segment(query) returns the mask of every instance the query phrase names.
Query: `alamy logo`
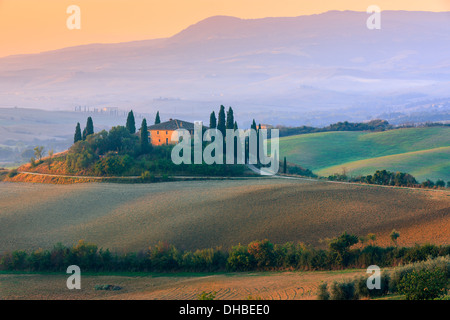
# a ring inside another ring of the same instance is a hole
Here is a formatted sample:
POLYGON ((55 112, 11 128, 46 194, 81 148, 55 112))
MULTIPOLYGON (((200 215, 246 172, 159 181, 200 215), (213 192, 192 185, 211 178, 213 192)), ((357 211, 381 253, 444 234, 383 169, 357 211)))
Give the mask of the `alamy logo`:
POLYGON ((66 25, 69 30, 80 29, 81 29, 81 10, 79 6, 75 5, 69 5, 71 6, 67 7, 66 12, 68 14, 72 14, 67 18, 66 22, 66 25))
POLYGON ((279 167, 279 133, 278 129, 270 129, 270 156, 267 151, 268 129, 263 129, 257 130, 251 129, 244 130, 242 129, 227 129, 224 137, 221 131, 217 129, 211 129, 203 130, 202 122, 196 122, 194 126, 193 141, 193 162, 192 159, 192 139, 191 134, 188 130, 182 129, 178 129, 171 135, 171 141, 177 143, 172 150, 171 157, 174 164, 200 164, 204 163, 209 165, 216 164, 238 164, 261 165, 261 168, 256 170, 262 175, 274 175, 278 173, 279 167), (210 142, 207 146, 203 148, 203 142, 210 142), (224 158, 224 148, 226 153, 224 158))
POLYGON ((367 273, 372 275, 368 277, 367 282, 367 288, 370 290, 377 289, 381 289, 381 271, 379 267, 375 265, 372 265, 367 268, 366 274, 367 273))
POLYGON ((78 265, 72 265, 67 268, 66 274, 72 274, 67 280, 66 284, 68 289, 70 290, 77 289, 81 289, 81 271, 78 265))
POLYGON ((381 8, 375 5, 372 5, 367 8, 367 14, 371 14, 367 20, 366 24, 368 29, 371 30, 380 30, 381 28, 381 8))

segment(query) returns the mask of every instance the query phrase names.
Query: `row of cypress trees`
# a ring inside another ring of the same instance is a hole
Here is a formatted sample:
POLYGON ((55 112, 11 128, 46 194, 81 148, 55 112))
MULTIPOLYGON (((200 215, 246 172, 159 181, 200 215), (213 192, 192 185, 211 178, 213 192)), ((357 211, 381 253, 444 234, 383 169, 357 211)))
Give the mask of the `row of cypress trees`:
POLYGON ((230 106, 228 110, 225 115, 225 108, 222 104, 219 111, 218 118, 216 118, 215 111, 213 111, 210 115, 210 126, 211 130, 216 128, 222 132, 223 136, 227 135, 226 134, 226 129, 234 129, 234 130, 238 129, 238 127, 237 123, 234 119, 234 114, 233 110, 230 106))
POLYGON ((75 143, 82 140, 86 140, 86 137, 89 135, 94 133, 94 128, 93 121, 91 117, 88 117, 86 125, 82 133, 81 130, 80 123, 77 123, 74 136, 74 143, 75 143))
MULTIPOLYGON (((94 127, 92 117, 88 117, 86 125, 82 133, 80 123, 78 122, 75 129, 74 139, 74 143, 79 141, 86 140, 87 136, 88 136, 94 133, 94 127)), ((150 148, 150 143, 148 134, 147 123, 146 119, 144 118, 141 125, 141 146, 143 151, 148 151, 150 148)), ((134 114, 132 110, 128 114, 126 124, 126 129, 132 134, 136 134, 136 127, 134 114)), ((160 118, 159 111, 158 111, 155 118, 155 125, 161 122, 160 118)))
MULTIPOLYGON (((126 127, 130 132, 132 134, 136 133, 136 130, 135 119, 133 111, 131 110, 128 114, 127 118, 126 127)), ((160 111, 157 111, 154 124, 158 124, 161 123, 159 112, 160 111)), ((144 128, 146 131, 147 129, 147 122, 145 118, 144 118, 141 125, 141 128, 144 128), (144 125, 145 123, 145 127, 144 125)))

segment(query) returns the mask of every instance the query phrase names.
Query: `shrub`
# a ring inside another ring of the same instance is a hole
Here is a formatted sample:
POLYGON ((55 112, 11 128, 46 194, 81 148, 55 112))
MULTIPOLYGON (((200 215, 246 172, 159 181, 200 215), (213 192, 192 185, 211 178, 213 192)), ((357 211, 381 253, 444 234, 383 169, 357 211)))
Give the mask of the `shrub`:
POLYGON ((406 276, 414 271, 419 272, 424 270, 433 271, 438 269, 444 272, 447 282, 450 277, 450 256, 443 257, 433 258, 429 257, 426 261, 418 262, 395 268, 391 275, 390 286, 389 290, 394 293, 400 291, 400 285, 406 276))
POLYGON ((141 177, 142 181, 147 182, 149 181, 152 182, 156 181, 156 179, 155 175, 152 174, 148 171, 144 171, 141 175, 141 177))
POLYGON ((439 249, 437 246, 430 244, 425 244, 421 246, 417 245, 409 250, 406 254, 405 258, 406 262, 410 262, 423 261, 430 257, 433 258, 437 257, 439 253, 439 249))
POLYGON ((16 176, 18 173, 17 169, 12 169, 14 170, 9 171, 8 176, 8 178, 12 178, 16 176))
POLYGON ((370 289, 368 288, 367 283, 368 277, 366 276, 362 276, 355 279, 355 286, 356 294, 359 298, 364 297, 377 297, 385 295, 389 292, 389 287, 390 277, 388 273, 383 272, 380 277, 380 289, 370 289))
POLYGON ((428 300, 433 299, 445 294, 447 290, 447 281, 444 270, 440 269, 429 270, 425 269, 426 270, 414 270, 403 277, 399 284, 399 292, 406 295, 406 300, 428 300))
POLYGON ((216 292, 210 292, 208 293, 204 291, 198 295, 198 300, 214 300, 216 295, 216 292))
POLYGON ((104 285, 95 285, 94 289, 97 290, 102 290, 113 291, 117 291, 122 289, 123 288, 119 286, 109 285, 111 284, 108 284, 104 285))
POLYGON ((318 294, 318 300, 328 300, 330 299, 330 295, 327 289, 327 285, 328 286, 326 282, 322 282, 318 287, 318 291, 317 296, 318 294))
POLYGON ((340 282, 334 281, 331 286, 331 300, 353 300, 357 299, 355 288, 355 285, 353 281, 348 281, 340 282))

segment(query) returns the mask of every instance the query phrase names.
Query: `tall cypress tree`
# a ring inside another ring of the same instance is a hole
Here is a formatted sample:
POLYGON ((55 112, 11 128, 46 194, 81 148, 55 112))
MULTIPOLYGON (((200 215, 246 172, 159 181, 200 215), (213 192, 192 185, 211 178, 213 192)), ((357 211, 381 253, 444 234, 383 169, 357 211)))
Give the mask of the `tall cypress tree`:
POLYGON ((145 117, 142 121, 140 132, 140 137, 141 149, 142 153, 146 153, 150 151, 151 147, 149 139, 149 135, 147 125, 147 124, 145 117))
POLYGON ((226 124, 225 113, 225 109, 223 105, 221 105, 218 117, 218 121, 217 128, 222 134, 224 138, 226 135, 226 124))
POLYGON ((82 140, 82 136, 80 124, 81 123, 77 123, 74 136, 74 143, 78 142, 78 141, 82 140))
POLYGON ((210 116, 210 127, 211 129, 215 129, 217 126, 217 120, 215 114, 215 112, 213 111, 210 116))
POLYGON ((158 110, 155 118, 155 124, 157 124, 161 123, 159 112, 158 110))
POLYGON ((126 127, 129 131, 132 134, 136 133, 136 130, 135 119, 133 111, 131 110, 128 114, 126 125, 126 127))
POLYGON ((287 172, 287 161, 285 156, 284 158, 283 173, 286 174, 287 172))
POLYGON ((230 106, 228 111, 227 111, 226 128, 227 129, 233 129, 234 127, 234 115, 233 110, 230 106))
POLYGON ((88 117, 86 127, 86 138, 89 134, 90 135, 94 133, 94 130, 93 121, 91 117, 88 117))

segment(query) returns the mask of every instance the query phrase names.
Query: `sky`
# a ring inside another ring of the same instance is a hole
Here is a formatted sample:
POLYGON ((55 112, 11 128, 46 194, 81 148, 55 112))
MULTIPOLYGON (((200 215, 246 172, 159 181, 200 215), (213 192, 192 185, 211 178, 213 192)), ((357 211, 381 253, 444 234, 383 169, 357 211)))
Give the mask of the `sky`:
POLYGON ((214 15, 225 15, 248 19, 271 17, 289 17, 321 13, 331 10, 344 10, 365 11, 371 5, 377 5, 383 10, 438 11, 450 11, 450 0, 284 0, 69 0, 0 0, 0 57, 16 54, 35 53, 72 46, 93 43, 112 43, 169 37, 197 22, 214 15), (76 5, 80 8, 81 28, 72 30, 68 28, 66 22, 70 15, 66 11, 70 5, 76 5))

